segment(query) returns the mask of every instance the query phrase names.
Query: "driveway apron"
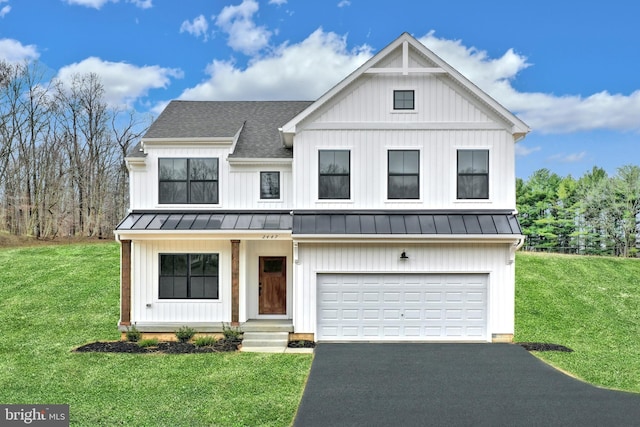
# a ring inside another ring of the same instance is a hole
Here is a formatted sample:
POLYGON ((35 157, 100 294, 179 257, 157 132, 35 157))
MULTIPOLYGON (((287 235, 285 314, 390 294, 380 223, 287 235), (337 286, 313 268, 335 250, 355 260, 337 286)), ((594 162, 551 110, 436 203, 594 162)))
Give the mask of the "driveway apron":
POLYGON ((521 346, 510 344, 352 343, 330 344, 321 343, 317 346, 310 374, 294 423, 295 427, 337 426, 640 426, 640 395, 598 388, 565 375, 531 355, 521 346))

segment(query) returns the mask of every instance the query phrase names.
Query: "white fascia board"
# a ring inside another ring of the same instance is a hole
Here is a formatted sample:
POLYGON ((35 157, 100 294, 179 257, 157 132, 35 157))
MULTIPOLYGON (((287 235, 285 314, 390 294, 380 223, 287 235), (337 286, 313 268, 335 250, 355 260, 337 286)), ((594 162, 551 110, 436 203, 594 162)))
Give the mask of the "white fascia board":
POLYGON ((235 165, 244 165, 248 166, 261 165, 277 166, 278 165, 290 166, 293 162, 293 159, 289 158, 235 158, 227 157, 229 164, 235 165))
POLYGON ((244 240, 292 240, 291 235, 291 231, 273 230, 120 230, 115 230, 116 240, 231 240, 235 239, 244 240))
POLYGON ((233 145, 235 136, 229 137, 205 137, 183 138, 147 138, 142 141, 143 147, 150 146, 150 147, 157 146, 167 146, 178 145, 182 147, 186 145, 233 145))
POLYGON ((307 243, 360 243, 364 242, 375 243, 391 243, 395 244, 418 243, 487 243, 494 244, 498 243, 511 244, 518 243, 524 239, 524 235, 458 235, 454 234, 444 235, 401 235, 402 237, 396 234, 384 235, 297 235, 293 236, 294 242, 307 243))

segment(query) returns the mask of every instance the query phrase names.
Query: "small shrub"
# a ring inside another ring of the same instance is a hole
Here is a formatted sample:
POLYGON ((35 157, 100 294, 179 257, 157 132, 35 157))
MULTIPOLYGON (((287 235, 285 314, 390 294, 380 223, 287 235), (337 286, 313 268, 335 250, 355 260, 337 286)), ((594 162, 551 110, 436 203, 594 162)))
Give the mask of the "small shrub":
POLYGON ((222 326, 223 330, 223 333, 225 340, 235 341, 239 341, 241 339, 242 333, 237 326, 234 328, 229 325, 225 325, 223 322, 222 326))
POLYGON ((126 333, 125 333, 127 341, 132 342, 138 342, 141 338, 142 334, 141 333, 135 326, 136 325, 131 325, 133 326, 127 327, 126 333))
POLYGON ((194 345, 197 347, 201 347, 210 346, 214 345, 217 341, 217 339, 213 336, 199 336, 201 337, 197 337, 194 341, 194 345))
POLYGON ((140 340, 138 343, 139 346, 144 348, 145 347, 153 347, 157 346, 159 341, 158 340, 157 338, 152 338, 148 339, 140 340))
POLYGON ((187 326, 183 326, 177 330, 175 334, 177 338, 180 342, 188 342, 194 336, 196 332, 194 329, 187 326))

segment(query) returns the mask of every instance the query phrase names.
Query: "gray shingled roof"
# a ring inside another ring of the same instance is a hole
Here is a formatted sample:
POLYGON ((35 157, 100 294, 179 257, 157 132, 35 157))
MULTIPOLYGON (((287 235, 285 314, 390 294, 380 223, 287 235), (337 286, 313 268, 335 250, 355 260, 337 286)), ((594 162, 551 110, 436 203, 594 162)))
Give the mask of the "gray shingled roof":
MULTIPOLYGON (((196 138, 233 137, 242 128, 240 136, 234 152, 230 157, 241 158, 292 158, 292 150, 283 147, 278 130, 283 125, 312 103, 312 101, 171 101, 165 109, 150 127, 143 139, 158 138, 196 138)), ((139 154, 139 146, 132 151, 132 157, 139 154)))

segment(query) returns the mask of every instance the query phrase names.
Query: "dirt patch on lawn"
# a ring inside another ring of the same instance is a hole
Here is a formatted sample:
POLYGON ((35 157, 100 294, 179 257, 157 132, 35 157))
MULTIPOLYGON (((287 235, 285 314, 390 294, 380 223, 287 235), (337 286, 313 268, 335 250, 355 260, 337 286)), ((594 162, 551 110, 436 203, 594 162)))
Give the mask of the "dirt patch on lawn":
POLYGON ((515 344, 522 346, 529 351, 552 351, 569 352, 573 352, 572 349, 562 345, 557 344, 534 342, 519 342, 515 344))

